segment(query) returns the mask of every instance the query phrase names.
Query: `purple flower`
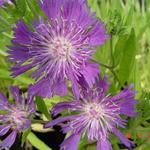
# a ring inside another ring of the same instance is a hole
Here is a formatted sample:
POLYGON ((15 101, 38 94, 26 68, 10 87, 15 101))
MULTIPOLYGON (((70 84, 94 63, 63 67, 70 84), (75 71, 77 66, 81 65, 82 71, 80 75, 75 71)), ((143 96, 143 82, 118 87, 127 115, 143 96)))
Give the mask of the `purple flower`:
POLYGON ((26 100, 24 95, 22 96, 20 95, 20 91, 18 87, 11 87, 10 90, 14 99, 15 99, 15 103, 10 103, 5 96, 1 93, 0 94, 0 111, 5 113, 1 113, 0 116, 0 136, 4 136, 5 134, 9 135, 1 142, 0 147, 0 149, 10 148, 13 144, 15 141, 17 134, 21 131, 25 130, 30 127, 31 123, 30 119, 29 118, 35 111, 35 107, 34 103, 33 98, 32 96, 28 96, 28 97, 26 100))
POLYGON ((107 95, 106 96, 106 92, 109 87, 105 77, 104 79, 99 79, 96 83, 94 87, 89 89, 85 89, 80 92, 80 100, 73 99, 72 101, 61 102, 55 105, 52 110, 52 113, 54 116, 58 114, 62 111, 66 109, 69 111, 67 112, 72 114, 68 117, 66 110, 65 117, 60 117, 45 124, 45 128, 51 127, 62 122, 68 121, 67 123, 62 125, 62 131, 65 133, 70 133, 71 135, 60 145, 60 149, 69 150, 77 150, 78 144, 81 138, 82 138, 86 135, 89 142, 97 142, 97 150, 112 150, 112 147, 109 141, 109 134, 114 133, 129 149, 133 143, 128 140, 116 127, 125 127, 127 121, 121 118, 121 114, 131 117, 135 116, 137 114, 134 110, 134 105, 138 102, 134 98, 135 92, 131 90, 132 86, 127 87, 115 96, 107 95))
POLYGON ((7 3, 10 3, 14 0, 0 0, 0 7, 7 3))
POLYGON ((88 85, 86 86, 92 86, 99 72, 99 65, 91 61, 92 56, 94 53, 97 46, 104 44, 104 43, 108 37, 104 24, 98 19, 94 18, 95 13, 90 13, 90 8, 87 8, 87 2, 84 0, 45 0, 42 2, 40 2, 40 6, 46 15, 47 16, 47 20, 40 18, 40 20, 35 22, 32 28, 33 29, 29 29, 21 19, 17 24, 14 33, 14 38, 12 41, 13 45, 9 47, 9 55, 10 61, 17 63, 12 69, 13 75, 15 77, 23 73, 28 70, 32 69, 31 77, 35 79, 36 83, 30 89, 33 93, 43 97, 50 97, 54 95, 60 95, 60 96, 68 94, 68 90, 67 86, 69 81, 71 81, 73 93, 79 98, 79 86, 83 83, 88 85))

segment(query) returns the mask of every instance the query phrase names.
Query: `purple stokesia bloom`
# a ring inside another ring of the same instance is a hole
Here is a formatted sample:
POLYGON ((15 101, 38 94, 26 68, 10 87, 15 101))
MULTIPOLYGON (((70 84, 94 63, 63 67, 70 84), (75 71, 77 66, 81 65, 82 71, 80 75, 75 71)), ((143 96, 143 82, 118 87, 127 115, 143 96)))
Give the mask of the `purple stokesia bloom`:
POLYGON ((0 114, 0 136, 4 136, 5 134, 9 135, 0 143, 0 149, 10 148, 13 144, 15 141, 17 134, 21 131, 25 130, 30 127, 31 123, 30 119, 29 118, 31 114, 35 112, 35 107, 34 103, 33 98, 32 96, 28 96, 28 97, 26 100, 25 97, 20 95, 20 91, 18 87, 11 87, 10 90, 12 94, 14 99, 15 99, 15 103, 13 104, 9 102, 5 96, 1 93, 0 94, 0 110, 6 112, 2 114, 0 114))
POLYGON ((134 99, 135 91, 132 91, 132 86, 127 87, 118 94, 113 96, 109 95, 106 96, 106 92, 109 87, 105 77, 104 79, 99 79, 94 87, 90 89, 85 89, 80 92, 80 100, 73 99, 72 101, 61 102, 55 105, 52 110, 52 113, 54 116, 58 114, 62 111, 66 109, 68 110, 68 113, 73 113, 71 116, 60 117, 45 124, 45 128, 51 127, 62 122, 68 121, 67 123, 62 125, 62 131, 65 133, 70 133, 71 135, 60 145, 60 149, 69 150, 77 150, 78 144, 81 138, 83 138, 87 134, 88 142, 97 142, 97 150, 112 150, 112 147, 108 140, 111 133, 114 133, 129 149, 133 143, 126 138, 116 127, 122 127, 124 128, 127 122, 126 120, 122 119, 120 115, 125 115, 131 117, 135 116, 137 114, 134 110, 134 105, 138 102, 134 99))
POLYGON ((79 97, 78 93, 78 89, 82 82, 86 83, 88 86, 92 86, 99 72, 99 65, 91 61, 92 56, 95 52, 96 46, 104 44, 104 43, 108 37, 104 24, 98 19, 94 18, 95 13, 90 13, 90 8, 87 8, 87 0, 44 0, 39 2, 42 9, 48 18, 45 22, 41 17, 40 20, 35 22, 33 26, 33 30, 29 29, 21 19, 17 24, 14 33, 14 38, 12 41, 13 45, 9 47, 9 55, 10 61, 17 63, 12 69, 13 75, 14 77, 19 75, 32 68, 33 68, 31 76, 35 79, 36 83, 30 89, 33 93, 43 97, 50 97, 54 95, 58 95, 62 96, 68 94, 68 87, 67 89, 68 80, 70 80, 72 84, 72 89, 75 95, 79 97))
POLYGON ((0 7, 7 3, 10 3, 14 0, 0 0, 0 7))

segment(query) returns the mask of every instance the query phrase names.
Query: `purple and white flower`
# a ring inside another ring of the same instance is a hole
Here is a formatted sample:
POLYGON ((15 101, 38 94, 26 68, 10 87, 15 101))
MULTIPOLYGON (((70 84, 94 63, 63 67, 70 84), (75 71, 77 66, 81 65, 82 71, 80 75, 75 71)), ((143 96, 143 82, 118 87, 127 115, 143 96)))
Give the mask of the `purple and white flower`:
POLYGON ((16 28, 14 32, 14 38, 12 41, 13 45, 9 47, 9 55, 10 61, 15 63, 15 66, 12 67, 13 76, 15 77, 23 73, 28 70, 32 69, 31 77, 35 79, 36 83, 32 86, 31 91, 36 94, 43 97, 51 97, 54 95, 60 95, 60 96, 68 94, 68 81, 71 81, 73 93, 78 97, 79 86, 83 83, 91 87, 99 73, 99 65, 91 61, 91 59, 95 51, 97 46, 103 45, 108 38, 108 36, 106 33, 105 25, 100 20, 95 18, 95 13, 91 13, 89 8, 87 6, 87 0, 44 0, 39 2, 40 7, 46 15, 47 19, 45 20, 40 17, 39 21, 35 21, 32 29, 29 29, 25 23, 21 20, 16 24, 16 28))
POLYGON ((12 3, 13 0, 0 0, 0 7, 4 5, 4 4, 11 3, 12 3))
POLYGON ((78 144, 81 139, 86 136, 90 144, 92 142, 97 142, 97 150, 112 150, 112 147, 109 141, 109 134, 114 133, 121 141, 124 144, 129 148, 134 144, 126 138, 117 128, 120 127, 124 128, 127 123, 127 120, 121 118, 121 115, 132 117, 138 113, 134 112, 134 107, 137 102, 134 98, 136 92, 132 90, 132 86, 127 87, 118 94, 113 96, 105 94, 109 86, 106 81, 106 77, 103 79, 99 79, 93 87, 89 89, 83 89, 80 93, 80 99, 76 101, 75 97, 72 101, 61 102, 55 105, 52 109, 52 114, 55 116, 61 112, 61 111, 68 110, 68 112, 64 111, 65 115, 64 117, 60 117, 45 124, 45 129, 53 126, 67 121, 68 122, 62 125, 62 131, 65 133, 69 133, 70 135, 60 146, 60 150, 77 150, 78 144), (66 114, 70 114, 69 116, 66 114))
POLYGON ((35 111, 35 105, 32 96, 28 96, 28 97, 26 100, 24 95, 20 96, 20 91, 18 87, 11 87, 10 90, 14 99, 15 99, 15 103, 10 103, 6 97, 1 93, 0 94, 0 111, 4 113, 1 113, 0 116, 0 136, 8 135, 0 144, 0 149, 10 148, 13 144, 14 143, 18 133, 29 128, 31 124, 30 117, 35 111))

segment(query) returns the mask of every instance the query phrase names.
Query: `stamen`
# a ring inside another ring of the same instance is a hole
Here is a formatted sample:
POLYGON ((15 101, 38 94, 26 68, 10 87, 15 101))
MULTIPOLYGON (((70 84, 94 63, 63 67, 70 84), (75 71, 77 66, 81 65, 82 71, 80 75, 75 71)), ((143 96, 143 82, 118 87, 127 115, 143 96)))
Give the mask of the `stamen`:
POLYGON ((68 40, 63 37, 57 37, 49 44, 48 48, 49 46, 49 51, 52 53, 53 57, 57 58, 59 61, 64 59, 67 60, 70 58, 70 53, 72 49, 72 44, 68 41, 70 40, 68 40))

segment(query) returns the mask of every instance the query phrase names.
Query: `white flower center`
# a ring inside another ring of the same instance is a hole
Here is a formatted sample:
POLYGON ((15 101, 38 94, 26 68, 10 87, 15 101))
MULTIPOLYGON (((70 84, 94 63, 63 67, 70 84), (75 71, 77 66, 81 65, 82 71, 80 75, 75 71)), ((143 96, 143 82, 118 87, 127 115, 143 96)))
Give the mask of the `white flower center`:
POLYGON ((93 104, 89 104, 85 106, 85 110, 87 114, 88 114, 91 119, 93 119, 91 118, 95 119, 93 118, 98 119, 102 116, 104 116, 105 113, 104 112, 103 106, 97 105, 99 104, 95 104, 91 103, 93 104))
POLYGON ((15 123, 17 126, 25 124, 24 123, 24 118, 28 117, 27 116, 27 112, 26 112, 22 110, 21 110, 17 109, 19 110, 15 109, 14 110, 11 114, 10 117, 11 122, 15 123))
POLYGON ((63 37, 57 37, 56 39, 55 37, 49 45, 49 48, 51 52, 52 50, 52 54, 55 58, 62 59, 69 59, 70 53, 72 49, 72 45, 70 41, 63 37))

